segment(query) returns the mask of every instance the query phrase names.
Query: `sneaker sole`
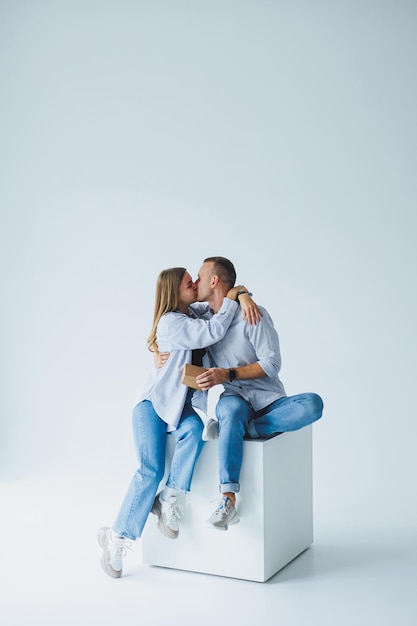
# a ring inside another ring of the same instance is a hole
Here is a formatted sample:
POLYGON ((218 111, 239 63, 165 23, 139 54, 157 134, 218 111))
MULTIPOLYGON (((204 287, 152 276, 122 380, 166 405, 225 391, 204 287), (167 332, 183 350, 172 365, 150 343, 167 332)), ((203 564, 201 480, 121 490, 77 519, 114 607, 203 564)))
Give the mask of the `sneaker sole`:
POLYGON ((240 522, 240 517, 236 514, 233 518, 228 521, 228 523, 222 526, 218 525, 218 526, 214 524, 209 522, 205 522, 203 523, 203 527, 205 528, 222 531, 227 531, 229 526, 234 525, 240 522))
POLYGON ((165 525, 162 516, 162 512, 160 503, 158 497, 156 497, 153 504, 151 509, 151 513, 152 513, 158 517, 157 527, 164 536, 171 539, 177 539, 179 535, 179 531, 174 531, 165 525))
POLYGON ((98 530, 97 535, 97 539, 100 546, 103 550, 103 554, 101 560, 101 567, 110 577, 115 578, 120 578, 122 574, 122 570, 118 571, 113 569, 110 564, 106 560, 104 551, 108 552, 107 529, 103 527, 98 530))

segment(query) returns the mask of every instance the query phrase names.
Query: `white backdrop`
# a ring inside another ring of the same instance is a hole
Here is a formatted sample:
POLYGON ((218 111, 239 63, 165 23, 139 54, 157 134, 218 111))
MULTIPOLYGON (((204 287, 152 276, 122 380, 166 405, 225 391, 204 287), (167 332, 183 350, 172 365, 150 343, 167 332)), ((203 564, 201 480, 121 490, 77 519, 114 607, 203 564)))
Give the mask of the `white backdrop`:
POLYGON ((161 268, 184 264, 194 277, 205 255, 227 255, 236 265, 239 281, 249 285, 256 300, 270 310, 280 335, 283 360, 282 378, 289 394, 314 390, 323 396, 326 414, 315 427, 315 489, 320 506, 378 507, 388 495, 397 514, 408 521, 416 505, 409 497, 416 471, 415 441, 417 430, 412 393, 416 378, 416 116, 417 4, 411 1, 168 1, 14 1, 0 3, 1 140, 2 372, 0 452, 2 481, 72 474, 128 480, 135 463, 130 427, 130 412, 150 361, 144 345, 152 319, 155 280, 161 268))

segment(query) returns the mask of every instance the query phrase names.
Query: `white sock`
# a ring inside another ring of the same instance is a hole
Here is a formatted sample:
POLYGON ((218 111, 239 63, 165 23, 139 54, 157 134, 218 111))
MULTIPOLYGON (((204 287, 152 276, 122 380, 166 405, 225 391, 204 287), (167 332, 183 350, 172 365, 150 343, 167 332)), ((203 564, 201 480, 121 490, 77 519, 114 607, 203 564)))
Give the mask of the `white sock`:
POLYGON ((160 496, 163 501, 168 502, 169 502, 172 497, 176 498, 178 493, 178 490, 165 486, 163 490, 161 491, 160 496))
POLYGON ((111 533, 112 537, 115 539, 125 539, 125 538, 114 530, 112 528, 111 533))

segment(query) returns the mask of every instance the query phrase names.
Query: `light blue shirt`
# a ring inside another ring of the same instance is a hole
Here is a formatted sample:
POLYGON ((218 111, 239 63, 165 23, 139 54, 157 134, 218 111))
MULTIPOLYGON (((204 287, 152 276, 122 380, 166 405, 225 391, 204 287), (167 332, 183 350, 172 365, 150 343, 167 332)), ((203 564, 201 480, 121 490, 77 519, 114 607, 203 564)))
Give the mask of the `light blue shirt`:
POLYGON ((204 363, 208 367, 234 368, 254 363, 258 363, 265 373, 266 377, 247 380, 236 380, 231 383, 224 383, 224 395, 238 395, 245 399, 256 411, 260 410, 280 398, 286 396, 284 386, 278 375, 281 367, 280 342, 271 317, 263 307, 259 307, 263 315, 260 322, 255 325, 250 325, 247 321, 242 319, 242 314, 240 309, 236 311, 234 318, 225 336, 215 344, 208 347, 208 353, 210 360, 210 365, 204 363))
MULTIPOLYGON (((233 319, 238 306, 236 302, 225 297, 221 308, 217 314, 205 319, 201 318, 208 310, 208 304, 198 303, 189 309, 189 316, 180 312, 171 312, 162 316, 157 327, 157 343, 160 352, 170 352, 170 356, 166 364, 161 368, 152 367, 136 402, 150 399, 156 412, 162 420, 166 422, 168 431, 175 430, 179 422, 185 402, 188 387, 181 383, 182 374, 184 365, 192 362, 192 349, 205 348, 217 342, 223 338, 233 319)), ((192 405, 206 414, 207 408, 207 392, 195 390, 192 399, 192 405)))

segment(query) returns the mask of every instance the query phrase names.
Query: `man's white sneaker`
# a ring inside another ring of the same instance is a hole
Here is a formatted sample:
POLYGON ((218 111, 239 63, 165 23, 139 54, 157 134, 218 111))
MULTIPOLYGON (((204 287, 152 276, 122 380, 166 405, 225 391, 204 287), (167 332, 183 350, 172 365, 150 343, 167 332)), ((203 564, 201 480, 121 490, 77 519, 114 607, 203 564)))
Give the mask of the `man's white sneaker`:
POLYGON ((239 522, 240 520, 237 512, 231 501, 228 497, 224 496, 218 500, 217 507, 210 517, 204 522, 203 527, 210 528, 221 530, 228 530, 228 526, 239 522))
POLYGON ((180 519, 183 508, 182 506, 176 503, 176 496, 171 496, 167 502, 162 499, 159 493, 155 498, 151 511, 154 514, 158 516, 158 528, 164 536, 175 540, 179 535, 178 519, 180 519))
POLYGON ((114 578, 119 578, 122 574, 122 558, 126 553, 126 549, 131 549, 132 542, 122 537, 123 538, 116 537, 112 529, 107 527, 103 527, 98 530, 97 537, 99 545, 102 547, 103 551, 101 562, 103 570, 110 576, 114 578))
POLYGON ((203 430, 202 437, 202 441, 216 440, 219 436, 219 422, 211 417, 206 423, 203 430))

